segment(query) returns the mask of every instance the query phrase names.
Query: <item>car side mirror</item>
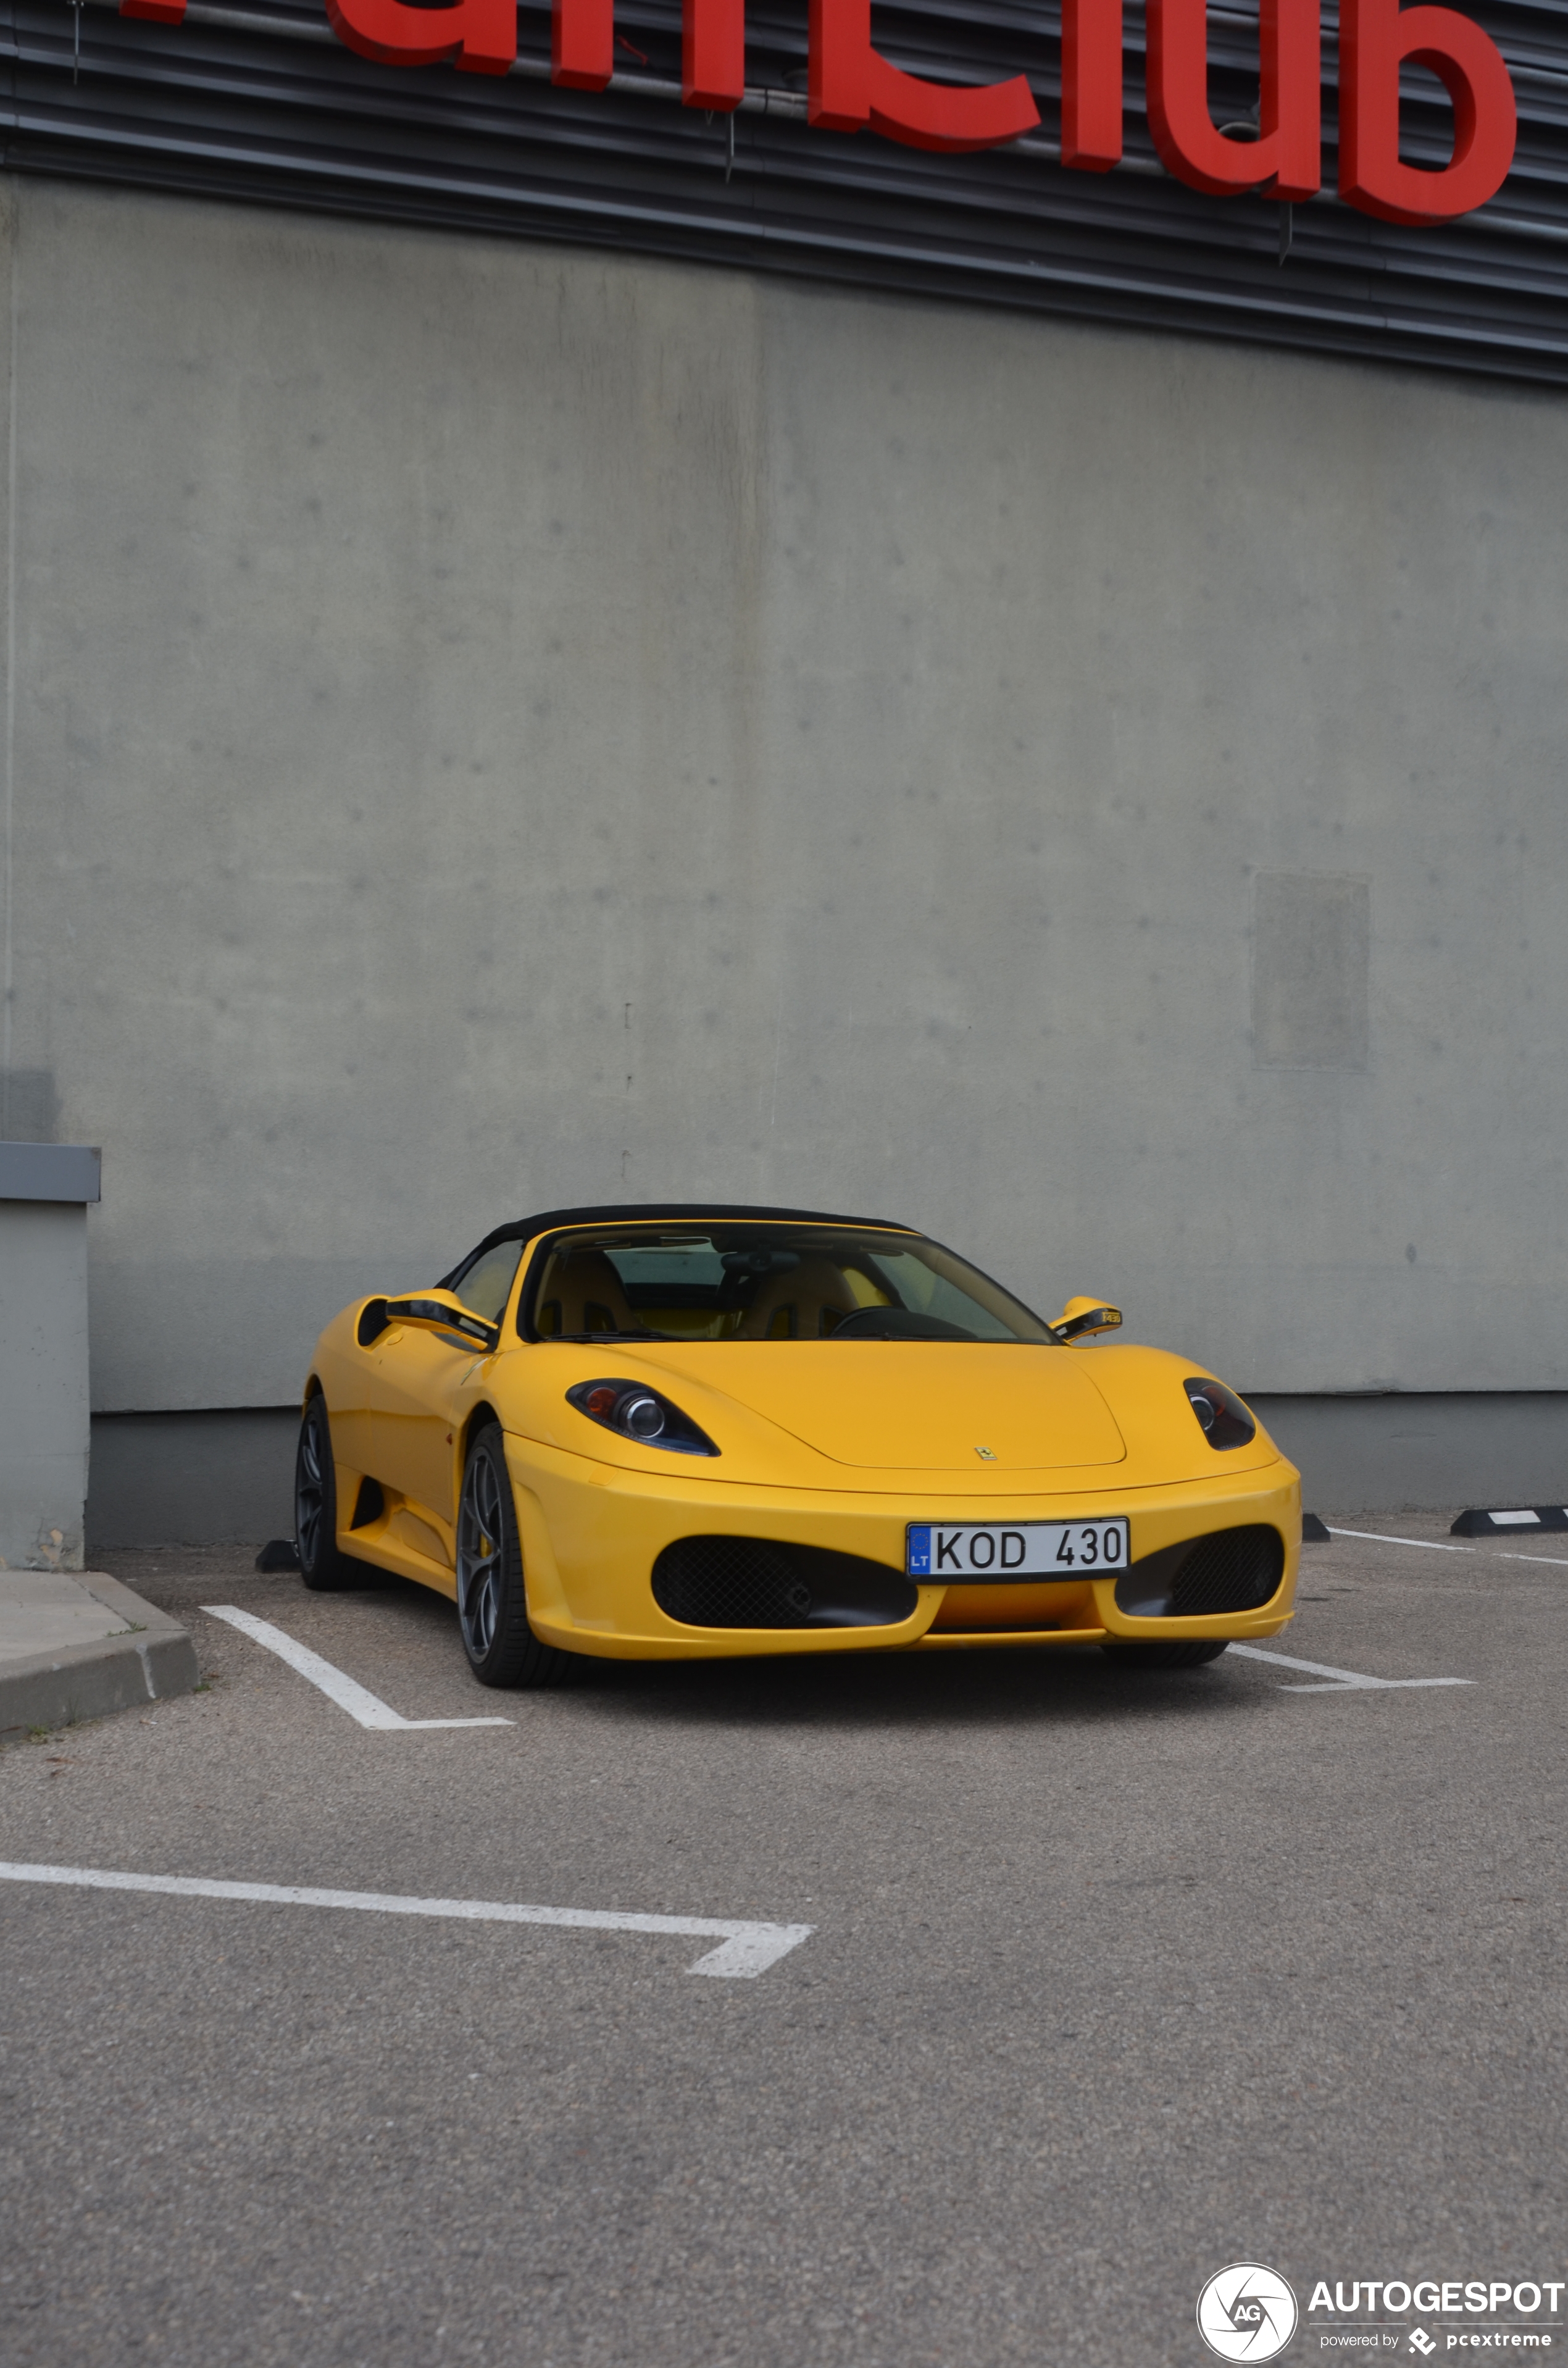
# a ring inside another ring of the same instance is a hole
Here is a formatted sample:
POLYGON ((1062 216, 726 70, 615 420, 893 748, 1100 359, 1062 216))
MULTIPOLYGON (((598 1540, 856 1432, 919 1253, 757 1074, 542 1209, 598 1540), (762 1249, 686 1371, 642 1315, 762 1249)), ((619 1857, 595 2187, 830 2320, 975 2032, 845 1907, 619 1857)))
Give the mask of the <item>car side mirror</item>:
POLYGON ((1068 1301, 1062 1313, 1053 1322, 1051 1327, 1062 1340, 1071 1341, 1122 1327, 1123 1317, 1120 1310, 1090 1297, 1079 1296, 1068 1301))
POLYGON ((385 1302, 386 1322, 442 1333, 456 1333, 489 1352, 498 1347, 500 1327, 472 1313, 450 1291, 433 1289, 415 1294, 385 1302))

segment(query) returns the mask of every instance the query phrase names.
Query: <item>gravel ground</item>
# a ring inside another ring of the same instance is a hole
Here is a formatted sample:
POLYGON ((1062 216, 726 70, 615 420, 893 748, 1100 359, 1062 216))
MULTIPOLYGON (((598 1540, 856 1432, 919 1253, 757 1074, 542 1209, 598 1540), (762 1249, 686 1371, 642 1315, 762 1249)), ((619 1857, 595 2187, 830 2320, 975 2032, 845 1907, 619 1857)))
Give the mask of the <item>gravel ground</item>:
MULTIPOLYGON (((1123 2368, 1207 2360, 1193 2316, 1203 2280, 1229 2261, 1269 2263, 1295 2284, 1305 2317, 1288 2358, 1327 2357, 1316 2281, 1564 2278, 1562 1722, 1568 1538, 1456 1554, 1343 1536, 1307 1553, 1300 1612, 1280 1650, 1370 1676, 1471 1678, 1464 1689, 1290 1692, 1294 1671, 1239 1657, 1166 1676, 1117 1670, 1096 1651, 589 1668, 582 1682, 546 1695, 486 1695, 467 1674, 449 1605, 394 1581, 328 1599, 251 1569, 249 1551, 119 1554, 113 1573, 193 1627, 208 1690, 0 1754, 8 1860, 413 1894, 812 1923, 814 1936, 756 1981, 691 1979, 699 1941, 11 1884, 1 1884, 0 2354, 16 2368, 514 2362, 534 2368, 984 2368, 1016 2362, 1123 2368), (232 1603, 283 1626, 411 1718, 508 1713, 509 1728, 370 1732, 200 1605, 232 1603)), ((1447 1519, 1390 1515, 1357 1528, 1446 1543, 1447 1519)), ((1426 2314, 1437 2342, 1496 2320, 1426 2314)), ((1406 2358, 1414 2311, 1386 2321, 1406 2358)))

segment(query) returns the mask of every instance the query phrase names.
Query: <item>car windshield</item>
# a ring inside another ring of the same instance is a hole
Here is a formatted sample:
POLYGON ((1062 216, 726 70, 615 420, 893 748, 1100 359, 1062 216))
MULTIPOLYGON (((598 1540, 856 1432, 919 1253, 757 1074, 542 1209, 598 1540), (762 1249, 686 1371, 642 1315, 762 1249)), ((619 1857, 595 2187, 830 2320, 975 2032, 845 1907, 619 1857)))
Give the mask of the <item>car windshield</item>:
POLYGON ((548 1243, 535 1283, 519 1312, 519 1327, 540 1339, 630 1337, 680 1340, 906 1339, 1051 1344, 1057 1339, 1049 1326, 1001 1288, 955 1255, 920 1235, 876 1229, 738 1222, 722 1224, 596 1227, 562 1233, 548 1243))

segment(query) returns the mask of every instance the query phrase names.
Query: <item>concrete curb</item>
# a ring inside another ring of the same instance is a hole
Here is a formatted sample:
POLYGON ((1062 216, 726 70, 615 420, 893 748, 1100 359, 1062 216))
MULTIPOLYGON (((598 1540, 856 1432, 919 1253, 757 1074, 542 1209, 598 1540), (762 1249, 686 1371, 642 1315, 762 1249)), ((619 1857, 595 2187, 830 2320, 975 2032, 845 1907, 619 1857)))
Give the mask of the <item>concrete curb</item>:
POLYGON ((64 1574, 131 1627, 131 1632, 46 1652, 0 1665, 0 1745, 16 1742, 32 1729, 66 1726, 192 1691, 200 1680, 195 1646, 187 1629, 112 1577, 97 1572, 64 1574))

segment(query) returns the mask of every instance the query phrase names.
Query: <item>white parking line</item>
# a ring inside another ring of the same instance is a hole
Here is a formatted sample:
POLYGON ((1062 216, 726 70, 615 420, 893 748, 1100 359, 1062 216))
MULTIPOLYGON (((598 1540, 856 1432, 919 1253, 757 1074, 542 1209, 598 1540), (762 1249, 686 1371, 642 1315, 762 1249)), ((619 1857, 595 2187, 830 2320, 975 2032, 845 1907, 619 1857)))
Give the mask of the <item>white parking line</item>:
POLYGON ((381 1730, 400 1730, 512 1725, 516 1723, 503 1716, 419 1720, 405 1719, 363 1687, 278 1628, 232 1606, 203 1606, 207 1614, 228 1623, 275 1654, 350 1714, 363 1727, 381 1730))
POLYGON ((584 1930, 718 1937, 723 1943, 686 1968, 690 1973, 727 1978, 756 1978, 812 1935, 814 1926, 437 1898, 140 1873, 0 1861, 0 1880, 271 1904, 358 1910, 392 1915, 549 1926, 584 1930))
POLYGON ((1464 1554, 1473 1553, 1477 1550, 1471 1546, 1455 1544, 1448 1541, 1416 1540, 1401 1536, 1367 1532, 1324 1524, 1330 1528, 1330 1534, 1367 1540, 1371 1542, 1391 1543, 1464 1554))
POLYGON ((1454 1678, 1421 1678, 1407 1679, 1390 1679, 1359 1674, 1233 1642, 1229 1648, 1232 1653, 1305 1671, 1329 1682, 1311 1685, 1282 1683, 1279 1691, 1325 1691, 1376 1690, 1465 1686, 1478 1681, 1454 1678))
MULTIPOLYGON (((1455 1544, 1447 1541, 1420 1540, 1381 1533, 1366 1532, 1325 1524, 1330 1530, 1331 1535, 1350 1537, 1382 1543, 1390 1543, 1431 1550, 1473 1554, 1483 1551, 1473 1546, 1455 1544)), ((1506 1550, 1483 1556, 1489 1559, 1506 1559, 1568 1567, 1568 1557, 1562 1557, 1512 1553, 1506 1550)))

